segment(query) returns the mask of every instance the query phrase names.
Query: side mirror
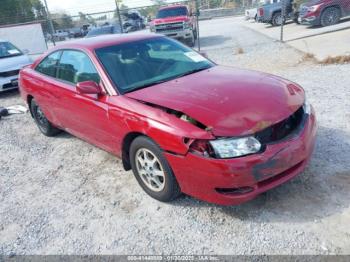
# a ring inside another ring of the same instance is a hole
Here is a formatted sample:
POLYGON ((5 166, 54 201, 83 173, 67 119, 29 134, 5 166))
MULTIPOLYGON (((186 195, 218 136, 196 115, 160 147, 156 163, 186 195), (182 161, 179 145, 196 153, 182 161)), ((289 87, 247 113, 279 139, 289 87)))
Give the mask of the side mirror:
POLYGON ((99 95, 102 93, 102 89, 101 88, 98 84, 93 81, 83 81, 85 82, 81 82, 77 83, 76 87, 77 91, 81 94, 90 94, 98 96, 99 95))

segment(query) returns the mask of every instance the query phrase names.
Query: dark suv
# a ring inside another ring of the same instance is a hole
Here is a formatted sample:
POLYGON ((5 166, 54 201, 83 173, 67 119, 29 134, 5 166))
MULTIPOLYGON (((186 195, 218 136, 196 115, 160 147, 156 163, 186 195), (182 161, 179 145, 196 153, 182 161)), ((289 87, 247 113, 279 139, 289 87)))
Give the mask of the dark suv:
POLYGON ((329 26, 338 23, 341 18, 350 15, 350 0, 311 0, 301 6, 299 16, 299 22, 306 24, 309 24, 315 26, 319 25, 324 26, 329 26))

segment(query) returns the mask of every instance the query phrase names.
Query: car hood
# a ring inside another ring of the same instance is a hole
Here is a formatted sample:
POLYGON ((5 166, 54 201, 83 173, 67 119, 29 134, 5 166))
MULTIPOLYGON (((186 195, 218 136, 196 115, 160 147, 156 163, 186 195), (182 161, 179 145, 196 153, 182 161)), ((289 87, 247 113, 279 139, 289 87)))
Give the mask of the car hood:
POLYGON ((319 0, 311 0, 313 1, 308 1, 302 4, 301 3, 301 7, 303 6, 308 7, 315 6, 313 5, 321 4, 321 1, 319 0))
POLYGON ((254 71, 217 66, 213 68, 167 82, 126 94, 127 97, 131 98, 178 111, 187 115, 208 127, 215 136, 239 136, 252 134, 287 118, 303 105, 304 101, 304 92, 302 88, 293 83, 279 77, 254 71))
POLYGON ((155 19, 154 18, 153 23, 156 25, 166 23, 180 22, 187 21, 189 20, 187 16, 177 16, 175 17, 171 17, 155 19))
POLYGON ((17 70, 23 68, 23 67, 32 63, 31 59, 26 55, 20 55, 22 56, 17 56, 5 58, 1 58, 0 61, 0 72, 4 72, 8 71, 17 70))

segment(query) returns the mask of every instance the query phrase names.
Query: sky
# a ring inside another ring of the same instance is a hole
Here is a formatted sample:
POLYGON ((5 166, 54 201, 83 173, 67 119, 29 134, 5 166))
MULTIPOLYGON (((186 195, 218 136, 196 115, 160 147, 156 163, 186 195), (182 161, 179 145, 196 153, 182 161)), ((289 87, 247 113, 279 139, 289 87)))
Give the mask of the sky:
MULTIPOLYGON (((48 7, 50 12, 63 11, 67 12, 71 15, 75 15, 79 12, 88 13, 93 13, 97 12, 110 11, 115 9, 115 0, 47 0, 48 7)), ((122 3, 132 8, 136 7, 152 5, 152 2, 149 0, 123 0, 122 3)))

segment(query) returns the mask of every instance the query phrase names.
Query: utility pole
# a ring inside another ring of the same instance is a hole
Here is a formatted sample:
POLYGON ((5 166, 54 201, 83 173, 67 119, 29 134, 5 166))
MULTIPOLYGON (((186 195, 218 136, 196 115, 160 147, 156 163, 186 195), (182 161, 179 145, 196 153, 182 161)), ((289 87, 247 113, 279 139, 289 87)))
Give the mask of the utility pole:
POLYGON ((54 46, 56 45, 54 37, 54 28, 52 20, 51 15, 48 8, 47 2, 48 1, 44 0, 44 2, 46 10, 47 15, 47 19, 49 23, 50 31, 51 35, 51 39, 52 41, 54 46))
POLYGON ((281 19, 282 19, 281 22, 281 28, 280 41, 283 42, 284 38, 284 27, 286 12, 286 0, 282 0, 282 4, 281 2, 282 6, 281 19))
POLYGON ((118 0, 115 0, 116 8, 117 13, 120 26, 121 31, 122 35, 124 32, 122 22, 120 11, 119 7, 118 0))
POLYGON ((200 47, 201 49, 200 42, 199 26, 199 18, 200 14, 199 5, 199 0, 195 0, 196 17, 196 30, 197 36, 198 46, 198 50, 200 53, 200 47))

